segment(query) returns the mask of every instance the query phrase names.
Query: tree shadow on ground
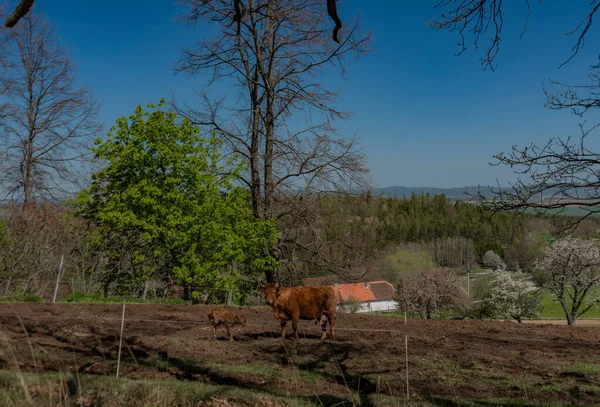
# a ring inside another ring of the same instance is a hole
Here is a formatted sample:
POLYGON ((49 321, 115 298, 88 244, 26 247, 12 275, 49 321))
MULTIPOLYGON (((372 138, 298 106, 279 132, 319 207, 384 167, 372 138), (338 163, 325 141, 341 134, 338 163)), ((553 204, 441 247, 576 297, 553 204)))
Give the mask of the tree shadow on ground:
MULTIPOLYGON (((289 390, 261 384, 251 372, 246 374, 237 374, 216 369, 208 363, 178 359, 170 356, 168 350, 163 347, 151 347, 146 345, 136 336, 123 336, 121 359, 121 377, 128 377, 128 371, 138 371, 141 367, 145 372, 168 373, 173 379, 180 380, 208 382, 212 384, 233 388, 245 389, 281 398, 291 398, 308 401, 318 405, 331 405, 346 406, 355 405, 350 396, 322 393, 290 394, 289 390)), ((41 366, 33 359, 27 363, 32 370, 61 371, 67 369, 87 374, 114 375, 119 349, 119 338, 117 332, 100 335, 99 330, 94 337, 83 338, 56 327, 25 325, 28 336, 41 336, 54 339, 57 343, 44 343, 40 348, 53 348, 62 355, 70 354, 73 363, 69 366, 59 357, 47 361, 41 366)), ((283 341, 271 332, 266 333, 246 335, 240 333, 243 342, 250 342, 255 335, 257 339, 273 339, 273 344, 279 346, 283 341)), ((19 358, 32 358, 28 354, 24 346, 19 358)), ((307 341, 318 341, 318 335, 306 335, 307 341)), ((23 365, 24 370, 29 370, 27 366, 23 365)), ((220 343, 228 339, 221 338, 220 343)), ((19 333, 15 327, 14 333, 19 333)), ((291 339, 285 342, 292 343, 291 339)))

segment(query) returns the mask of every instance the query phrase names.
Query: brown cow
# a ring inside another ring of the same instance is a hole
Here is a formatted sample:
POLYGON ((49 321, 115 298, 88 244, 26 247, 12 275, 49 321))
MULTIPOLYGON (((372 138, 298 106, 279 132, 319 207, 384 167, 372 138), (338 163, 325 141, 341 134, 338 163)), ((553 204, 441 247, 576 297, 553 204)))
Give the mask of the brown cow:
POLYGON ((294 341, 298 338, 297 328, 299 319, 306 320, 313 320, 318 321, 322 316, 326 316, 326 320, 321 321, 322 334, 321 339, 326 339, 326 330, 327 320, 330 324, 330 333, 331 339, 335 339, 335 334, 334 329, 336 304, 334 290, 330 287, 283 287, 278 284, 268 283, 261 287, 258 291, 265 294, 265 302, 273 308, 275 318, 281 322, 281 337, 285 339, 285 329, 287 321, 291 320, 294 333, 294 341))
POLYGON ((221 308, 216 308, 210 311, 208 315, 208 318, 213 330, 213 336, 216 340, 216 328, 220 325, 225 325, 229 337, 229 341, 233 341, 233 336, 231 330, 231 325, 239 324, 246 325, 246 317, 243 315, 239 315, 235 313, 224 307, 219 307, 221 308))

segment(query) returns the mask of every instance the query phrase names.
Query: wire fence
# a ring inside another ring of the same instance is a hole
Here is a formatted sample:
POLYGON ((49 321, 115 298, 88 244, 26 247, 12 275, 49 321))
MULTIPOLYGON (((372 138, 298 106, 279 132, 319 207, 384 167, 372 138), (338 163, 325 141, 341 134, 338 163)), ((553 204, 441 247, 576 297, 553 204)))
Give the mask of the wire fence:
POLYGON ((5 278, 0 278, 0 298, 8 298, 39 297, 38 300, 67 301, 89 300, 94 299, 99 301, 103 298, 110 299, 126 298, 132 300, 152 301, 157 300, 175 300, 182 299, 187 296, 188 301, 192 300, 191 293, 195 291, 199 294, 194 298, 194 302, 207 303, 224 303, 228 301, 228 290, 213 284, 192 283, 185 285, 162 281, 152 280, 141 282, 132 282, 114 281, 110 282, 98 281, 83 281, 72 278, 42 279, 34 278, 5 278))

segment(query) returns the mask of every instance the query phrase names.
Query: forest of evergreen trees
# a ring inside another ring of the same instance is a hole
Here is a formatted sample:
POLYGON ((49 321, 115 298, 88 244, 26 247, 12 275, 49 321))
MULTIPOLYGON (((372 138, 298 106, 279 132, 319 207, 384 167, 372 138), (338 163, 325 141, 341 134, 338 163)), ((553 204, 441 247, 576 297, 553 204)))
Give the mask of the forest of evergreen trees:
MULTIPOLYGON (((351 280, 359 278, 370 270, 385 268, 400 260, 397 256, 399 252, 408 253, 425 252, 433 262, 432 267, 444 267, 464 270, 466 266, 477 267, 485 253, 490 250, 499 255, 510 269, 518 267, 530 272, 549 241, 565 232, 560 226, 557 218, 531 213, 522 214, 502 212, 493 213, 474 202, 452 201, 443 195, 414 194, 408 199, 365 195, 360 197, 337 197, 325 196, 314 198, 316 207, 303 233, 297 233, 302 228, 298 223, 281 228, 286 236, 293 236, 308 245, 316 240, 344 242, 325 251, 325 257, 336 260, 314 264, 308 255, 303 256, 301 250, 295 252, 294 268, 286 271, 290 283, 301 283, 301 277, 335 274, 351 280), (345 268, 339 266, 336 262, 346 262, 345 268)), ((581 223, 576 231, 577 235, 589 236, 596 233, 600 225, 599 219, 591 218, 581 223)), ((424 259, 419 255, 404 261, 416 268, 415 258, 424 259)))

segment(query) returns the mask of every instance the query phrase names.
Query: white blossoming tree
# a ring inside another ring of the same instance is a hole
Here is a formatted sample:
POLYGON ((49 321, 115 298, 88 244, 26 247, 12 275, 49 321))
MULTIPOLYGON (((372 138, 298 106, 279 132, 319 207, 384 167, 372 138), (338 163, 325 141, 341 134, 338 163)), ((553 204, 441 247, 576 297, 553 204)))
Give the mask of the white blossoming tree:
POLYGON ((492 251, 493 250, 489 250, 483 255, 482 260, 482 262, 485 267, 495 267, 501 264, 502 260, 499 255, 492 251))
POLYGON ((596 240, 585 240, 577 238, 565 238, 556 242, 547 252, 545 256, 536 266, 536 270, 541 273, 541 279, 552 294, 555 301, 560 303, 564 311, 569 325, 575 325, 577 319, 582 315, 600 302, 600 292, 596 288, 600 283, 600 253, 596 240))
POLYGON ((497 273, 495 278, 491 284, 489 298, 487 299, 490 310, 495 317, 500 318, 507 318, 514 319, 521 323, 522 319, 531 318, 538 318, 541 306, 539 297, 532 292, 531 285, 528 281, 528 275, 520 271, 512 272, 502 270, 497 273))

